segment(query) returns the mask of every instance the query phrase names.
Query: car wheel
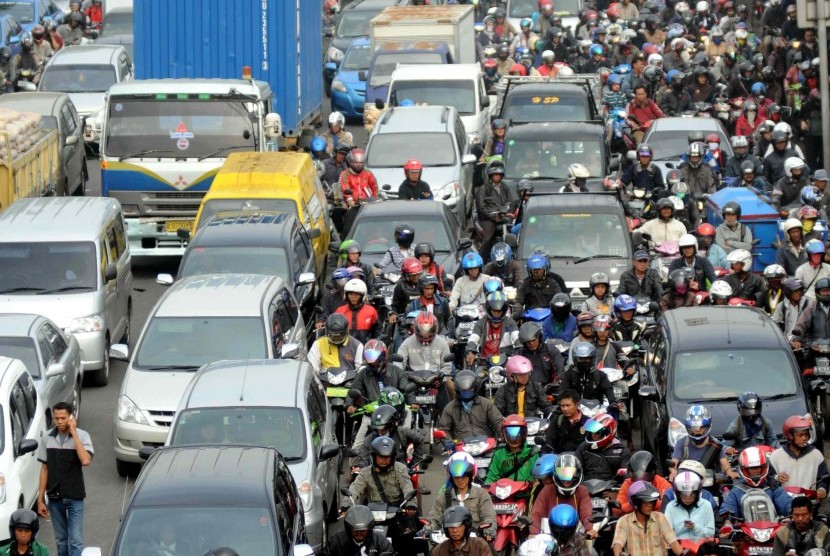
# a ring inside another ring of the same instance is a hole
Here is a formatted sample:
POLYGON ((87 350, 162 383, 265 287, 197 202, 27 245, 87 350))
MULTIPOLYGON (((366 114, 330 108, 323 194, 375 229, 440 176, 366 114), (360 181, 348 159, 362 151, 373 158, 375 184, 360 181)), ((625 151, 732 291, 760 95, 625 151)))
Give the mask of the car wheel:
POLYGON ((128 346, 130 342, 131 328, 132 301, 128 300, 127 314, 126 319, 126 323, 123 335, 122 336, 120 342, 128 346))
POLYGON ((81 173, 81 177, 80 182, 77 188, 72 192, 72 196, 76 196, 80 197, 85 196, 85 190, 88 179, 87 173, 85 168, 86 163, 84 159, 83 169, 81 173))
POLYGON ((103 354, 103 359, 102 368, 94 373, 93 380, 93 384, 99 387, 103 387, 107 385, 109 381, 110 367, 110 357, 109 359, 110 341, 109 336, 106 336, 103 354))
POLYGON ((76 421, 80 421, 80 411, 82 399, 82 390, 81 379, 79 378, 75 382, 73 389, 72 398, 71 402, 73 406, 74 410, 74 414, 76 421))
POLYGON ((116 458, 116 466, 119 476, 126 478, 127 477, 135 477, 138 473, 139 465, 135 463, 123 461, 116 458))

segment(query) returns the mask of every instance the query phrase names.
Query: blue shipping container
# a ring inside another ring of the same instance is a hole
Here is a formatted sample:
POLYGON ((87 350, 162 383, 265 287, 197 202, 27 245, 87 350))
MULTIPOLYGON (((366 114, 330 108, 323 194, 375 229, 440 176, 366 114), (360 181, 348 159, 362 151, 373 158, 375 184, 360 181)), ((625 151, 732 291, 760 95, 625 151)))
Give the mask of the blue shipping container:
POLYGON ((284 135, 298 135, 321 117, 323 88, 320 67, 322 57, 321 2, 317 0, 134 0, 135 69, 137 79, 170 78, 241 78, 243 66, 250 66, 254 78, 269 83, 275 95, 275 109, 281 115, 284 135))

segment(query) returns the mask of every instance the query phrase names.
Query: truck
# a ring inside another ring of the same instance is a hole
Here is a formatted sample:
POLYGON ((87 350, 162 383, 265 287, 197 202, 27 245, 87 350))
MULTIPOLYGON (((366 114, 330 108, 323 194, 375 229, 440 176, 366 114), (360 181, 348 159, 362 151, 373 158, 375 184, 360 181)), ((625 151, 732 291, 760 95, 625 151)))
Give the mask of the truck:
POLYGON ((601 123, 604 117, 604 111, 602 105, 602 82, 598 74, 579 74, 570 76, 508 76, 502 77, 496 87, 497 98, 492 117, 507 120, 511 123, 537 123, 557 121, 591 121, 601 123))
POLYGON ((5 129, 0 132, 0 210, 4 209, 16 200, 22 198, 55 195, 61 193, 55 189, 59 179, 61 159, 59 152, 59 134, 57 130, 42 130, 30 135, 31 146, 21 151, 15 147, 15 138, 5 129))
POLYGON ((270 151, 308 143, 322 119, 321 30, 321 3, 302 0, 271 2, 256 0, 140 0, 135 3, 136 79, 110 87, 101 120, 101 143, 102 195, 118 199, 122 204, 133 257, 182 255, 186 246, 186 234, 179 235, 179 230, 191 230, 200 202, 229 153, 244 151, 270 151), (194 25, 195 13, 211 23, 194 25))
POLYGON ((393 42, 410 43, 423 41, 447 43, 454 63, 476 63, 476 52, 474 22, 474 5, 437 5, 435 6, 389 6, 370 21, 370 39, 373 50, 377 50, 381 44, 393 42))

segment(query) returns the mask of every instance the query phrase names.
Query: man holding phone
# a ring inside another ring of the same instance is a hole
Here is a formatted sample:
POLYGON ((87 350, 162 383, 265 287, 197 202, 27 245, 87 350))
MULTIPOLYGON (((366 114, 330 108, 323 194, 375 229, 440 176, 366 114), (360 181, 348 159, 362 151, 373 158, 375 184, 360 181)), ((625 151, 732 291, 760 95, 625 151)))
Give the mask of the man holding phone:
POLYGON ((55 427, 42 437, 37 459, 42 463, 40 475, 37 506, 39 515, 45 518, 51 515, 58 556, 80 556, 83 549, 83 524, 85 489, 83 475, 83 468, 91 463, 93 452, 91 438, 87 432, 77 427, 72 404, 65 402, 59 402, 52 407, 52 417, 55 427), (48 497, 48 508, 45 501, 44 496, 48 497))

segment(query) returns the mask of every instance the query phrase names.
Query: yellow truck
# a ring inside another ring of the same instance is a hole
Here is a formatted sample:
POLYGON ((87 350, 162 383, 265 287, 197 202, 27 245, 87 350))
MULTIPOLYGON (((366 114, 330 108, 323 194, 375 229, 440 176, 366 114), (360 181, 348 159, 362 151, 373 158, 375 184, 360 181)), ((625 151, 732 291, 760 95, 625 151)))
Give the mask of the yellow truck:
POLYGON ((0 132, 0 210, 4 209, 17 199, 31 197, 54 195, 60 172, 59 135, 57 130, 32 130, 23 138, 18 130, 9 130, 7 125, 0 132))

